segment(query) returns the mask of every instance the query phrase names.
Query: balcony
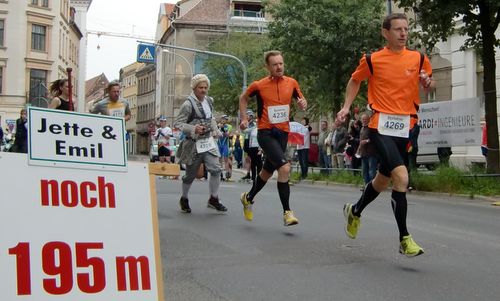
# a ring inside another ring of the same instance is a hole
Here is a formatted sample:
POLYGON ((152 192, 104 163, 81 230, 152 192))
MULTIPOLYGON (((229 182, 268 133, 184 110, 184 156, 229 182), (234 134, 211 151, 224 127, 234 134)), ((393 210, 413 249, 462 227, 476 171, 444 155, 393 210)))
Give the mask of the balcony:
POLYGON ((264 16, 264 12, 262 11, 246 10, 238 9, 234 9, 229 12, 228 21, 228 25, 231 29, 235 31, 254 32, 267 32, 267 21, 264 16))

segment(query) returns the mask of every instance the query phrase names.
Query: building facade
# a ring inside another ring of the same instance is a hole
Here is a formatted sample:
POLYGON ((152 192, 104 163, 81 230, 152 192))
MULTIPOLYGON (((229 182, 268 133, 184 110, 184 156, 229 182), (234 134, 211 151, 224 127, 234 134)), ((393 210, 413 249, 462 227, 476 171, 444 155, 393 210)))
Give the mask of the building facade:
POLYGON ((142 68, 144 64, 136 62, 120 69, 120 76, 121 96, 129 102, 131 113, 131 118, 126 123, 126 128, 128 135, 127 143, 128 147, 128 154, 137 154, 137 115, 138 109, 137 100, 138 90, 137 75, 137 71, 142 68))
MULTIPOLYGON (((223 0, 183 0, 174 5, 168 5, 160 10, 158 31, 156 36, 160 44, 169 45, 201 50, 207 50, 210 43, 227 35, 230 31, 263 32, 267 31, 267 24, 269 17, 264 15, 262 1, 252 0, 241 1, 223 0)), ((156 95, 156 116, 163 115, 167 117, 169 123, 173 124, 181 104, 192 91, 190 81, 192 75, 202 72, 203 64, 207 58, 205 54, 166 47, 158 47, 157 52, 157 71, 158 81, 156 95)))
POLYGON ((155 110, 156 104, 156 66, 153 64, 148 64, 143 66, 136 72, 137 82, 137 120, 136 124, 137 140, 137 148, 136 150, 138 154, 148 154, 151 141, 151 133, 154 133, 156 126, 155 110))
POLYGON ((76 97, 76 92, 80 84, 80 78, 77 76, 80 64, 80 41, 82 37, 82 32, 74 21, 75 11, 70 5, 69 0, 1 0, 0 5, 0 126, 8 128, 19 115, 19 111, 28 105, 47 107, 51 98, 48 91, 49 83, 59 78, 67 77, 66 69, 72 68, 73 97, 76 97))

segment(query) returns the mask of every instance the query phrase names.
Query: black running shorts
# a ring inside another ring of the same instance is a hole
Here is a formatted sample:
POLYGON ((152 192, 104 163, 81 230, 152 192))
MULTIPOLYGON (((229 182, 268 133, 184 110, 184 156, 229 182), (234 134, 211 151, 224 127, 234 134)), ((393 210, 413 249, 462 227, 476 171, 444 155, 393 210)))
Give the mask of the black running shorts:
POLYGON ((158 155, 159 157, 166 156, 170 156, 170 151, 167 147, 163 146, 159 147, 158 151, 158 155))
POLYGON ((270 173, 272 173, 288 162, 285 156, 285 153, 288 140, 288 133, 277 128, 270 129, 260 129, 257 136, 258 142, 264 153, 266 158, 264 163, 263 168, 270 173))
POLYGON ((379 134, 377 130, 370 128, 369 138, 372 143, 374 143, 380 161, 379 168, 379 172, 386 177, 390 177, 392 169, 393 171, 397 166, 405 165, 408 161, 407 145, 410 139, 406 138, 396 137, 384 135, 379 134))

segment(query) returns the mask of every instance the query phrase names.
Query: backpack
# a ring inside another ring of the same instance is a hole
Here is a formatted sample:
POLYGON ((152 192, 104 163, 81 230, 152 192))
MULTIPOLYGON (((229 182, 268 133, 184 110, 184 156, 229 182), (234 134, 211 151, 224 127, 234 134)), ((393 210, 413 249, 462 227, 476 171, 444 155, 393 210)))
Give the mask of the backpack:
MULTIPOLYGON (((197 117, 201 119, 205 119, 206 117, 204 112, 200 111, 196 102, 192 97, 188 97, 187 101, 188 100, 190 101, 192 108, 191 113, 186 122, 187 123, 189 123, 197 117)), ((209 97, 206 98, 207 100, 213 116, 213 98, 209 97)))
MULTIPOLYGON (((366 56, 366 61, 368 65, 371 75, 373 75, 374 74, 372 62, 371 57, 371 53, 367 53, 366 56)), ((420 73, 421 70, 423 65, 424 59, 424 54, 421 52, 419 52, 420 56, 420 61, 418 73, 420 73)))

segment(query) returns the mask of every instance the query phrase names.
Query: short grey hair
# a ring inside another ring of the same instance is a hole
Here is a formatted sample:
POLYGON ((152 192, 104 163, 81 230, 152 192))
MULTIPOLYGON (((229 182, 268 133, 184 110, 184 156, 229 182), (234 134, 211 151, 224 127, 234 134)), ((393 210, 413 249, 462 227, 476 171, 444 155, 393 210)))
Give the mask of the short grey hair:
POLYGON ((196 74, 191 80, 191 88, 194 90, 200 83, 205 82, 207 83, 209 89, 210 85, 210 81, 206 74, 196 74))

